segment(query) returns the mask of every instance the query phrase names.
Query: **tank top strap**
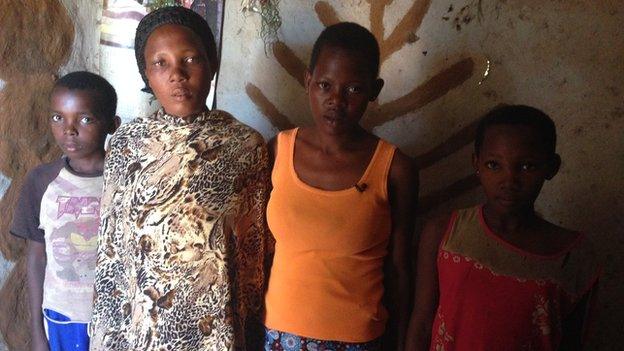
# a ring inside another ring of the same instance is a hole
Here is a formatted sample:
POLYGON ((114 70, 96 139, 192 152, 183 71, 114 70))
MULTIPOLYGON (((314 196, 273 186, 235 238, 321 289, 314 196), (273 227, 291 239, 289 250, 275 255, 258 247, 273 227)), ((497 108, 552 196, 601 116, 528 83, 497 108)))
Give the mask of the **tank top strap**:
MULTIPOLYGON (((389 173, 396 148, 396 146, 382 139, 379 139, 373 155, 363 175, 359 181, 358 186, 373 190, 384 198, 388 199, 388 179, 389 173)), ((273 177, 277 176, 282 180, 286 179, 281 177, 287 177, 287 172, 291 172, 292 162, 294 158, 294 149, 298 128, 292 129, 280 132, 277 136, 277 147, 274 164, 273 173, 273 177)))
POLYGON ((374 187, 386 200, 388 197, 388 179, 391 166, 396 149, 396 146, 382 139, 379 139, 375 152, 363 177, 360 182, 366 184, 367 187, 374 187))
POLYGON ((452 213, 447 230, 441 244, 442 249, 454 251, 458 246, 461 247, 466 240, 475 240, 480 241, 480 237, 482 236, 482 231, 479 220, 479 214, 480 206, 475 206, 473 207, 456 210, 452 213))
POLYGON ((292 129, 283 131, 278 133, 277 137, 277 146, 275 154, 274 169, 278 169, 282 167, 288 167, 290 159, 291 161, 293 157, 294 146, 295 140, 297 134, 298 128, 294 128, 292 129))

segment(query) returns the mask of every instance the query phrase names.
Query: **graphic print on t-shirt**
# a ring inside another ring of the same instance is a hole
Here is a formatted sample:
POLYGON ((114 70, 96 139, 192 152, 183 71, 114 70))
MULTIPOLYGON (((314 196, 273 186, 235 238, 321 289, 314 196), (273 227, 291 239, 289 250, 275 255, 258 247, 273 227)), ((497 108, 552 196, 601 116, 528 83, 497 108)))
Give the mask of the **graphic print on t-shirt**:
POLYGON ((44 230, 47 260, 44 287, 43 307, 64 314, 74 321, 89 321, 91 317, 98 231, 100 219, 100 203, 103 181, 102 176, 84 177, 72 173, 64 167, 48 186, 42 197, 40 219, 40 227, 44 230))
POLYGON ((84 196, 75 197, 71 196, 57 196, 57 203, 59 204, 58 209, 57 219, 66 214, 73 214, 77 220, 81 215, 87 215, 96 216, 99 214, 100 206, 100 200, 98 197, 84 196))
POLYGON ((57 264, 56 276, 62 280, 73 282, 88 283, 93 281, 96 257, 97 237, 99 218, 100 198, 87 196, 78 197, 66 196, 57 196, 58 210, 57 219, 68 215, 72 219, 58 228, 54 228, 50 236, 51 252, 57 264))

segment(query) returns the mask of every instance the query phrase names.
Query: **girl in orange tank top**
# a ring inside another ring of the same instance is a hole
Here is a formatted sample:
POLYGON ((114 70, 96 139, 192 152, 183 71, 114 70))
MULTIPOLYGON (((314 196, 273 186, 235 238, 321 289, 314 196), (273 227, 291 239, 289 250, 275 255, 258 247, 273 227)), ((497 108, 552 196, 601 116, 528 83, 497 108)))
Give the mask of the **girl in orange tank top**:
POLYGON ((378 79, 379 49, 376 40, 367 29, 352 23, 341 23, 327 28, 315 42, 310 65, 304 80, 315 125, 282 132, 271 142, 274 159, 272 178, 273 188, 267 209, 267 221, 276 241, 274 258, 266 298, 265 335, 265 350, 380 350, 382 341, 394 349, 401 349, 409 311, 409 270, 408 257, 417 193, 417 174, 410 159, 390 144, 365 131, 359 124, 369 101, 375 100, 383 85, 383 80, 378 79))

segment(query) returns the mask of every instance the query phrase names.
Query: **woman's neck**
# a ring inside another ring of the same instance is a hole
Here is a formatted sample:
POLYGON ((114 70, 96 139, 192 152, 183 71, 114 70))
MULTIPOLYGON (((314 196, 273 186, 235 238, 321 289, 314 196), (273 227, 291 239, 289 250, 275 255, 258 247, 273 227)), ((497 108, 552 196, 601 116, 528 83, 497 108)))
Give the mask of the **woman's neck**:
POLYGON ((367 139, 368 133, 362 128, 358 126, 351 132, 333 135, 319 131, 316 127, 312 128, 313 137, 318 140, 318 148, 324 153, 329 154, 333 154, 349 150, 358 149, 358 146, 367 139))
POLYGON ((163 110, 166 114, 174 117, 179 118, 189 123, 193 122, 199 115, 206 111, 209 111, 208 107, 204 105, 202 108, 195 110, 191 112, 186 112, 182 114, 172 113, 163 108, 163 110))

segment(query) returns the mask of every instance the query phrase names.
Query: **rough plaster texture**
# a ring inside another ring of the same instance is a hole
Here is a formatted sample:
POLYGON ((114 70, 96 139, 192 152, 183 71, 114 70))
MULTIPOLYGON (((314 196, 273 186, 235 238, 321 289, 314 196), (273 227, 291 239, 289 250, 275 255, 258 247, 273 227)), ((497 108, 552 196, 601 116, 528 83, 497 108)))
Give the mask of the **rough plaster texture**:
POLYGON ((133 49, 121 48, 101 45, 101 62, 100 71, 103 77, 110 81, 115 88, 118 96, 118 102, 117 113, 125 123, 139 116, 146 116, 159 107, 157 101, 150 102, 151 95, 140 91, 145 86, 139 74, 133 49))
POLYGON ((99 24, 101 21, 102 0, 61 0, 69 16, 73 21, 75 34, 72 49, 69 57, 66 63, 60 68, 59 75, 61 76, 72 71, 83 70, 100 73, 100 50, 99 41, 100 35, 99 24))
POLYGON ((547 183, 537 204, 538 210, 548 218, 567 227, 586 231, 595 242, 605 267, 590 350, 611 350, 624 342, 622 322, 624 307, 619 301, 624 294, 623 266, 624 232, 621 216, 624 211, 624 188, 622 182, 624 171, 624 54, 619 44, 624 40, 624 12, 617 1, 468 0, 439 2, 420 0, 371 1, 312 1, 293 0, 280 2, 283 22, 279 35, 281 42, 266 54, 262 42, 258 39, 259 17, 242 16, 238 2, 226 2, 223 57, 218 95, 219 105, 270 138, 280 127, 310 123, 310 117, 300 75, 301 65, 307 63, 313 42, 326 23, 333 23, 338 19, 358 22, 370 28, 388 46, 405 43, 385 59, 380 72, 386 83, 376 106, 384 113, 374 118, 366 116, 363 123, 374 126, 373 131, 397 144, 421 163, 421 188, 423 207, 430 213, 478 203, 482 196, 472 177, 470 162, 473 121, 498 103, 519 103, 537 106, 551 115, 557 125, 560 140, 558 150, 564 160, 561 172, 553 181, 547 183), (406 20, 417 18, 424 7, 423 19, 405 26, 405 13, 414 14, 406 20), (458 72, 451 69, 463 60, 470 60, 458 72), (489 62, 489 75, 483 80, 489 62), (450 70, 452 78, 444 76, 450 70))
POLYGON ((48 112, 48 95, 55 77, 71 71, 88 69, 96 72, 99 64, 99 40, 98 17, 102 1, 84 0, 24 0, 19 2, 0 0, 0 77, 1 81, 0 102, 0 172, 12 180, 0 200, 0 212, 5 214, 0 220, 0 300, 10 302, 0 304, 0 349, 24 350, 28 348, 28 317, 25 286, 24 254, 25 242, 11 236, 8 231, 12 210, 26 172, 41 163, 58 157, 60 153, 48 132, 47 124, 48 112))

